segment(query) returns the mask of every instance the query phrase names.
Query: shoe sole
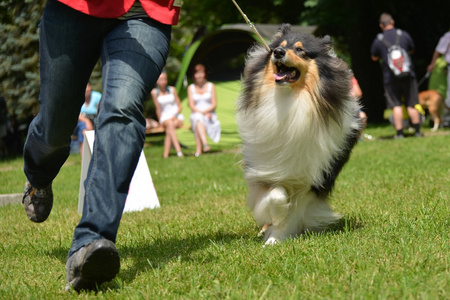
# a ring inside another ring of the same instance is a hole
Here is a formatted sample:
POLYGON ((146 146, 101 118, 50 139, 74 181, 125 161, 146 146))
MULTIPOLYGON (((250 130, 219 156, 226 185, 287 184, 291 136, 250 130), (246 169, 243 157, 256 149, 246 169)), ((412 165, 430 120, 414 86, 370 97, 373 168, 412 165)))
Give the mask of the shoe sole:
POLYGON ((25 211, 29 220, 30 220, 35 223, 41 223, 47 220, 51 212, 53 206, 53 202, 46 207, 37 207, 37 210, 33 203, 28 204, 28 205, 24 204, 25 208, 25 211), (33 206, 31 209, 31 204, 33 204, 33 206))
POLYGON ((120 257, 113 243, 103 239, 101 242, 96 244, 92 250, 88 252, 81 266, 80 273, 70 284, 75 291, 86 290, 93 290, 98 288, 103 283, 111 280, 119 273, 120 267, 120 257))
POLYGON ((32 221, 36 223, 40 223, 47 220, 51 212, 53 205, 53 194, 51 184, 49 190, 45 193, 46 199, 41 199, 35 202, 33 199, 37 190, 31 186, 31 184, 27 181, 25 185, 24 198, 23 196, 22 203, 28 218, 32 221))

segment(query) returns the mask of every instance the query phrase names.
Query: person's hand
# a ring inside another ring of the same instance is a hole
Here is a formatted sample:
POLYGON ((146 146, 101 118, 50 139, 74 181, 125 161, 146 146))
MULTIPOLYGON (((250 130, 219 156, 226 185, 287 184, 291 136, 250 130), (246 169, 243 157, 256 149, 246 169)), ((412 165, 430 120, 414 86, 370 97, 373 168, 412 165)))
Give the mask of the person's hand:
POLYGON ((432 72, 432 71, 434 68, 434 64, 432 63, 430 64, 429 64, 427 68, 427 72, 432 72))

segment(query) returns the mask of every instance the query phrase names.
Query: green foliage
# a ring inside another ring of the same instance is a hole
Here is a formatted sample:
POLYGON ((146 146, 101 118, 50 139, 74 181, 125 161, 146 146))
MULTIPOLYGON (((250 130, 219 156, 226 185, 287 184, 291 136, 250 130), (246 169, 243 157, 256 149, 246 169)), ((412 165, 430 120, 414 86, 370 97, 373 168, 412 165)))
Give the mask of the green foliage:
MULTIPOLYGON (((170 47, 170 51, 168 59, 165 67, 167 72, 169 85, 175 85, 176 80, 181 66, 181 62, 184 53, 187 47, 189 46, 195 32, 193 28, 180 23, 178 26, 174 26, 172 30, 172 41, 170 47)), ((184 10, 181 11, 184 12, 184 10)))
POLYGON ((0 32, 7 33, 0 35, 0 91, 7 100, 9 113, 15 115, 19 118, 23 119, 36 112, 33 108, 37 104, 39 89, 38 54, 38 26, 41 16, 41 12, 43 8, 43 1, 18 1, 10 0, 1 2, 0 8, 0 32))

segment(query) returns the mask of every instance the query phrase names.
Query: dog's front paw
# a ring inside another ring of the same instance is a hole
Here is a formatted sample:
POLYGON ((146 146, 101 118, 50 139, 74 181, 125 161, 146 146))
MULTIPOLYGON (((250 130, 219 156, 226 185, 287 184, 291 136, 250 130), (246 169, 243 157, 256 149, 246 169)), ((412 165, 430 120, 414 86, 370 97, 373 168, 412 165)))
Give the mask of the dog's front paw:
POLYGON ((280 242, 279 240, 274 237, 270 237, 265 243, 264 247, 268 245, 272 245, 279 244, 280 242))

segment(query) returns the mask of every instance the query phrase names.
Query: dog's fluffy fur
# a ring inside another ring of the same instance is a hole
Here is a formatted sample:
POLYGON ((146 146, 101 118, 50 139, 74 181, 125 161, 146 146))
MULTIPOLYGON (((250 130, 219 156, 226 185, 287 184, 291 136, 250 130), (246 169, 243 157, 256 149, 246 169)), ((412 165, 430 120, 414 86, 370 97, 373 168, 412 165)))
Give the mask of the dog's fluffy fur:
POLYGON ((419 103, 423 108, 428 110, 430 114, 433 119, 434 125, 431 131, 436 131, 440 126, 442 118, 443 109, 444 107, 443 98, 441 94, 435 90, 425 90, 418 94, 419 103))
POLYGON ((238 100, 236 115, 239 131, 243 141, 243 167, 249 190, 247 206, 253 211, 253 215, 258 225, 262 226, 266 244, 271 244, 306 231, 320 231, 339 220, 341 216, 332 210, 327 202, 337 176, 348 159, 351 151, 358 139, 358 133, 361 127, 361 121, 358 116, 359 105, 356 99, 350 97, 350 72, 346 64, 334 54, 331 39, 327 36, 323 38, 316 38, 310 35, 291 32, 289 24, 283 24, 270 45, 270 52, 260 45, 256 45, 249 50, 243 77, 243 89, 238 100))

